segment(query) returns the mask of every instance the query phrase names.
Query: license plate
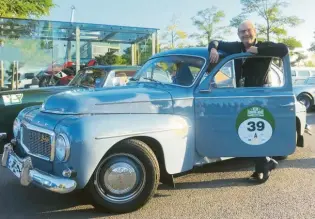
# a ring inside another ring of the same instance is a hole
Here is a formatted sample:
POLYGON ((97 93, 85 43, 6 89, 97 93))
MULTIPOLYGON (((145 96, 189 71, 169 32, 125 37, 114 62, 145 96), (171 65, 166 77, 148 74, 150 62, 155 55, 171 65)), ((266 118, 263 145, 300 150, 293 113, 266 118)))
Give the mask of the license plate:
POLYGON ((20 178, 23 165, 18 159, 13 156, 14 155, 9 154, 7 167, 11 170, 14 174, 15 175, 19 178, 20 178))

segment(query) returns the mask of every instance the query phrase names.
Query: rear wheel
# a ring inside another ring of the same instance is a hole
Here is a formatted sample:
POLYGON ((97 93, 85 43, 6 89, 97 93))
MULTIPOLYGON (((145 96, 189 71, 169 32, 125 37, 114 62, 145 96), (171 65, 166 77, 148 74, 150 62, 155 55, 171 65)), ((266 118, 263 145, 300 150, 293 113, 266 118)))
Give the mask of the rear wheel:
POLYGON ((305 105, 306 109, 309 112, 310 111, 313 104, 313 100, 314 101, 311 96, 305 93, 300 94, 297 98, 298 102, 299 101, 305 105))
POLYGON ((100 163, 96 169, 88 186, 88 190, 92 196, 94 207, 100 210, 104 210, 108 212, 117 213, 127 213, 139 209, 151 199, 155 192, 159 183, 160 174, 158 162, 152 150, 144 143, 140 141, 131 139, 122 142, 114 148, 110 152, 100 163))

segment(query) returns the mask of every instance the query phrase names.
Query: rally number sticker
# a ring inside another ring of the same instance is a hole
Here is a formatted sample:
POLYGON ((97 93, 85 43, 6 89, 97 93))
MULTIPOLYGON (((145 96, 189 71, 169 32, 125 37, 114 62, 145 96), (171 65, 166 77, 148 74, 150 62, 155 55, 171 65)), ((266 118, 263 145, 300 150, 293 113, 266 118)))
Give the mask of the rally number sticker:
POLYGON ((261 107, 249 107, 251 108, 244 109, 239 115, 237 119, 236 126, 237 131, 239 136, 241 140, 247 144, 252 145, 261 145, 269 141, 272 137, 274 130, 275 122, 273 117, 269 111, 261 107))

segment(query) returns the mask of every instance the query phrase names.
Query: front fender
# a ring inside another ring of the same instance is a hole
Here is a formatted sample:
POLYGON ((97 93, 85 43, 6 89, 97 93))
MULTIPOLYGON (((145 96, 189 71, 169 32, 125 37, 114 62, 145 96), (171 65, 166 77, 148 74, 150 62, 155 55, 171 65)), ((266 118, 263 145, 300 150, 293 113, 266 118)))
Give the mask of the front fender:
MULTIPOLYGON (((65 119, 56 128, 56 133, 64 132, 70 138, 71 146, 71 151, 69 159, 66 165, 71 168, 77 171, 77 181, 79 188, 84 188, 97 166, 109 149, 124 139, 141 136, 149 137, 158 141, 161 145, 164 156, 166 170, 169 174, 173 174, 189 170, 193 167, 195 153, 194 142, 194 135, 192 122, 187 118, 181 116, 161 114, 152 115, 144 114, 108 114, 104 115, 88 115, 77 117, 77 116, 65 119)), ((54 169, 61 174, 64 164, 54 163, 54 169)))

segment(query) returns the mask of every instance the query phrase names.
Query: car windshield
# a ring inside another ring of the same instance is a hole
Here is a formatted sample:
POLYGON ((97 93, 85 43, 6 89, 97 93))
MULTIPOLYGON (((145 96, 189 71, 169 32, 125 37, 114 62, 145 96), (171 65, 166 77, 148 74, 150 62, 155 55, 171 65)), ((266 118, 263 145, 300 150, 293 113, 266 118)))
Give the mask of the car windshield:
POLYGON ((139 70, 133 80, 144 82, 158 83, 169 84, 174 84, 184 86, 191 86, 195 80, 205 63, 204 59, 198 57, 179 55, 173 55, 169 56, 166 56, 152 59, 145 63, 143 67, 139 70))
POLYGON ((80 71, 78 73, 69 84, 71 86, 77 86, 96 87, 94 88, 102 87, 106 78, 106 74, 107 75, 102 69, 95 68, 93 69, 88 69, 80 71))
POLYGON ((114 68, 113 70, 109 69, 95 68, 84 69, 78 72, 78 73, 69 84, 71 86, 80 86, 97 88, 104 87, 121 86, 126 84, 130 78, 134 76, 135 72, 140 68, 138 67, 129 67, 125 68, 121 67, 123 68, 114 68))

